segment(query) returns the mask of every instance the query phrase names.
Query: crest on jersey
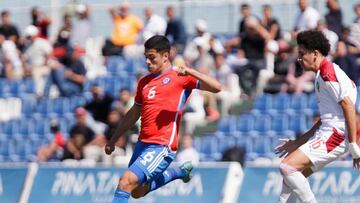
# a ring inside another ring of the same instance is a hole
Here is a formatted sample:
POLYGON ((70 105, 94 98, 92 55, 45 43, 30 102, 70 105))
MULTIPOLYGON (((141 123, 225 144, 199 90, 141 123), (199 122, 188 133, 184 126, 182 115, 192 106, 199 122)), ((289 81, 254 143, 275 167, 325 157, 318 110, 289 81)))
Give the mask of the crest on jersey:
POLYGON ((165 85, 169 83, 171 79, 169 77, 165 77, 162 81, 163 84, 165 85))

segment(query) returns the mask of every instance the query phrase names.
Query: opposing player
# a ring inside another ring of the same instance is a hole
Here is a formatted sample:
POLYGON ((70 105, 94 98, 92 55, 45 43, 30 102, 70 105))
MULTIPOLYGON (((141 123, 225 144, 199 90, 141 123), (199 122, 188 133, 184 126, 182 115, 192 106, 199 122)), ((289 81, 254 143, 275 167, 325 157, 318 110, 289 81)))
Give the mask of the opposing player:
POLYGON ((129 163, 128 170, 124 172, 120 179, 114 196, 113 203, 127 203, 130 195, 135 198, 139 198, 156 189, 176 179, 181 179, 185 182, 190 181, 190 173, 192 169, 192 164, 188 162, 177 168, 167 168, 175 157, 178 144, 178 135, 179 125, 183 107, 192 90, 196 88, 216 93, 221 90, 221 85, 213 78, 186 67, 181 67, 173 68, 171 64, 169 56, 170 52, 170 45, 169 41, 166 37, 157 35, 152 37, 145 42, 145 55, 146 61, 150 74, 142 78, 139 82, 135 99, 135 103, 125 116, 122 123, 120 123, 115 133, 104 149, 107 154, 111 154, 114 150, 114 145, 120 136, 124 134, 141 116, 141 132, 132 157, 129 163))
POLYGON ((278 203, 285 203, 293 193, 304 203, 317 203, 315 197, 306 178, 343 154, 348 150, 352 156, 353 160, 353 167, 360 170, 360 150, 357 144, 355 117, 356 86, 342 70, 337 65, 332 63, 326 58, 330 48, 329 42, 321 32, 311 30, 299 33, 297 37, 298 49, 298 61, 305 71, 312 71, 316 73, 315 84, 315 90, 318 101, 320 116, 320 120, 314 124, 312 128, 302 136, 294 140, 290 140, 284 139, 285 143, 275 149, 276 153, 280 154, 280 157, 287 155, 282 161, 280 165, 280 171, 283 177, 283 186, 278 203))

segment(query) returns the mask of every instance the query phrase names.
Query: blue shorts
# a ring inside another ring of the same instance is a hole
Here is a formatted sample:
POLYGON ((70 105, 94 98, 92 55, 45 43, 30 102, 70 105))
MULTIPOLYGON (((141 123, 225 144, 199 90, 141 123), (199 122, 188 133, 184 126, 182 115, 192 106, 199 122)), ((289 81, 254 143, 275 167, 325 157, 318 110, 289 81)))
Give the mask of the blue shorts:
POLYGON ((155 144, 150 144, 138 141, 135 146, 134 152, 128 166, 129 170, 136 174, 139 180, 139 185, 142 185, 144 183, 149 183, 154 180, 165 171, 173 160, 175 159, 176 153, 170 151, 169 147, 161 145, 155 144))

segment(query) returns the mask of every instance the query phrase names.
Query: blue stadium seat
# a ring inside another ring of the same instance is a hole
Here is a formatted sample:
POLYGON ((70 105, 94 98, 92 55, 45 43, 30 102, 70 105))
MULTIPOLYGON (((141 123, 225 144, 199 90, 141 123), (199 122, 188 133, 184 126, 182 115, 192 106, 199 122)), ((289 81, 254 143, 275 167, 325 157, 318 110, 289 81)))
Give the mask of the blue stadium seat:
POLYGON ((258 132, 261 135, 263 135, 271 129, 271 117, 268 115, 259 115, 261 116, 256 116, 254 124, 254 128, 253 130, 258 132))
POLYGON ((271 124, 271 130, 277 132, 287 131, 289 128, 289 119, 287 114, 279 114, 276 116, 272 117, 271 124))
POLYGON ((317 94, 313 93, 309 95, 308 100, 308 108, 313 110, 313 112, 317 112, 319 111, 318 106, 318 101, 316 97, 316 95, 317 94))
POLYGON ((268 110, 272 108, 272 95, 268 94, 263 94, 255 98, 254 110, 256 110, 262 112, 268 111, 268 110))
POLYGON ((290 107, 290 96, 287 94, 282 94, 282 93, 274 96, 273 99, 272 109, 274 109, 278 111, 283 112, 289 109, 290 107))
POLYGON ((217 129, 222 132, 226 134, 228 134, 236 130, 236 122, 237 118, 234 116, 225 116, 227 117, 222 117, 218 123, 217 129))
POLYGON ((218 151, 219 153, 223 153, 224 151, 237 145, 237 142, 235 137, 229 136, 225 136, 227 137, 219 138, 218 141, 218 151))
POLYGON ((296 115, 291 115, 289 118, 290 123, 289 124, 289 129, 295 132, 296 133, 303 133, 307 131, 308 129, 307 118, 306 114, 294 114, 296 115))
POLYGON ((255 124, 255 119, 253 115, 251 114, 243 114, 238 117, 236 126, 236 130, 245 133, 247 133, 253 130, 254 130, 255 124))

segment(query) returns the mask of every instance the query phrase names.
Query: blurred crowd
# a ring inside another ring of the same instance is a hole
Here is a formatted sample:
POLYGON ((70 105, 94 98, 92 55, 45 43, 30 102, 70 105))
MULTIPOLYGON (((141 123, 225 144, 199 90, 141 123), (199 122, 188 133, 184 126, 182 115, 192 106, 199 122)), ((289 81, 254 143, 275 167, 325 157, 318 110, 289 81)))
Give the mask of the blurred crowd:
MULTIPOLYGON (((171 55, 174 66, 187 65, 217 78, 223 84, 223 91, 216 95, 194 91, 183 114, 184 129, 182 133, 189 135, 193 134, 196 127, 215 121, 231 112, 232 106, 263 92, 272 93, 309 93, 313 91, 313 74, 304 72, 296 62, 297 50, 295 41, 297 33, 304 30, 315 29, 322 31, 331 43, 331 52, 328 58, 339 65, 356 84, 360 86, 360 3, 353 6, 356 17, 350 25, 343 24, 343 13, 337 0, 326 0, 327 12, 323 17, 315 8, 310 6, 308 0, 298 0, 298 13, 293 22, 293 30, 283 30, 277 19, 273 17, 271 5, 263 5, 261 13, 252 13, 250 4, 242 4, 239 9, 242 15, 238 27, 238 33, 226 38, 209 32, 208 24, 203 18, 195 21, 195 35, 189 35, 182 20, 173 6, 168 6, 165 11, 167 19, 156 13, 150 5, 144 8, 144 19, 131 13, 131 6, 128 2, 108 7, 109 14, 113 22, 113 27, 108 38, 102 43, 98 50, 105 65, 108 57, 143 58, 143 42, 154 35, 166 35, 172 44, 171 55)), ((6 10, 1 10, 0 41, 0 76, 9 80, 17 80, 31 77, 35 82, 36 94, 39 99, 51 98, 53 94, 63 97, 70 97, 83 93, 85 84, 88 79, 88 68, 83 59, 88 53, 86 48, 88 40, 94 37, 92 33, 96 27, 91 18, 91 6, 78 4, 73 15, 65 13, 62 19, 62 25, 55 39, 50 41, 48 31, 52 21, 40 7, 34 7, 31 11, 32 24, 20 31, 15 22, 11 22, 11 13, 6 10)), ((63 150, 62 159, 74 158, 79 159, 86 157, 97 161, 107 159, 101 156, 104 145, 116 128, 116 125, 133 103, 134 91, 122 88, 117 96, 108 94, 99 84, 93 84, 91 88, 92 100, 85 105, 75 109, 76 123, 69 132, 60 132, 55 120, 52 124, 52 130, 55 136, 53 143, 39 149, 39 160, 46 161, 56 154, 59 149, 63 150), (65 142, 63 134, 70 134, 65 142)), ((128 133, 135 136, 134 138, 124 136, 119 141, 117 154, 124 154, 129 139, 136 139, 138 126, 128 133)), ((139 77, 145 73, 138 73, 139 77)))

